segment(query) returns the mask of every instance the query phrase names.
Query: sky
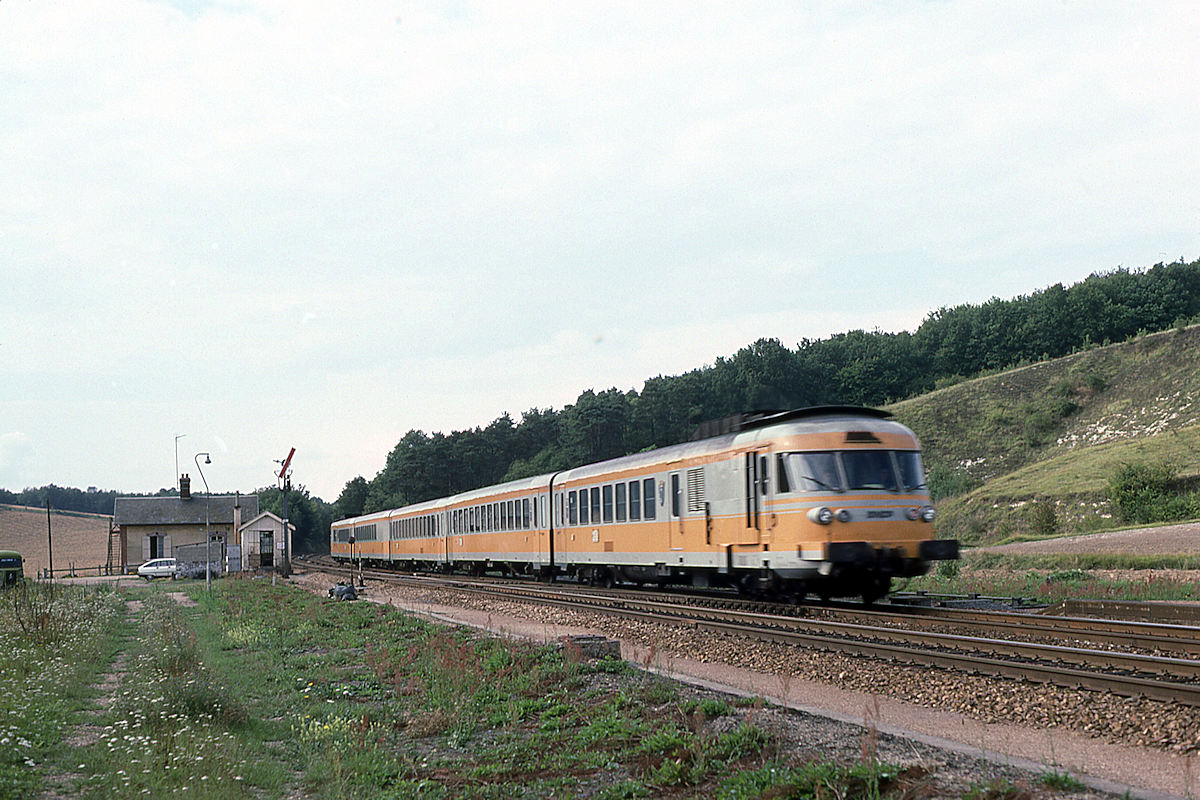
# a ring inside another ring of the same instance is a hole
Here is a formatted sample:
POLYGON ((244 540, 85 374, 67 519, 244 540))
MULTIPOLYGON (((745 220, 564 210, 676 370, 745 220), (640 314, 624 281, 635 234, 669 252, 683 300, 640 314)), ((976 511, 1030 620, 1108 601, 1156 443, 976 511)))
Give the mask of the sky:
POLYGON ((220 493, 275 485, 278 461, 294 448, 292 481, 331 503, 354 476, 373 479, 404 432, 465 430, 531 409, 564 408, 586 389, 640 390, 645 379, 696 370, 765 336, 788 346, 850 330, 913 331, 936 309, 1077 283, 1092 273, 1200 257, 1200 10, 1187 2, 482 2, 251 0, 0 0, 0 488, 15 490, 47 484, 147 493, 175 485, 178 471, 220 493))

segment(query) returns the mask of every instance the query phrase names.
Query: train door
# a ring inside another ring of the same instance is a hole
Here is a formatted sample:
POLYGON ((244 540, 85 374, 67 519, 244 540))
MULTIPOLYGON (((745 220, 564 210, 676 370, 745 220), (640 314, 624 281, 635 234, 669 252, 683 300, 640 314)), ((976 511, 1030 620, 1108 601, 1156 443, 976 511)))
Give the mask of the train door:
POLYGON ((769 528, 770 513, 767 507, 769 488, 769 454, 765 448, 748 451, 744 455, 744 471, 745 485, 744 500, 745 516, 738 544, 757 544, 761 542, 763 531, 769 528))
POLYGON ((669 523, 669 546, 671 550, 678 550, 683 549, 684 545, 683 531, 682 486, 681 472, 675 471, 668 474, 667 500, 669 523))

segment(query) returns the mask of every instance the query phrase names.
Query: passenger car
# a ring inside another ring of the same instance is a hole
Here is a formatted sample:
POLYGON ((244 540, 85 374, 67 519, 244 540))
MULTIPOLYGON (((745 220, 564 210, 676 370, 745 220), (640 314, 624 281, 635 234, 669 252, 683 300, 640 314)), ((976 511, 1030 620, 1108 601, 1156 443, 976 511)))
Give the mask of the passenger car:
POLYGON ((166 577, 175 578, 177 570, 176 558, 160 558, 158 559, 153 559, 141 565, 137 568, 137 574, 142 577, 148 580, 158 577, 166 577))

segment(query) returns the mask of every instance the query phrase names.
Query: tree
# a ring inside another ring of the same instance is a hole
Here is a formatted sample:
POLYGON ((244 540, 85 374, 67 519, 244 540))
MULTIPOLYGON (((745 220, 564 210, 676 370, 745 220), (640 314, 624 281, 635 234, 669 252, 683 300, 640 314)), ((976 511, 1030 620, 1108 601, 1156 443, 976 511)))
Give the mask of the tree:
POLYGON ((369 483, 361 476, 357 476, 346 483, 346 484, 334 505, 335 515, 339 519, 343 518, 361 516, 365 507, 369 490, 369 483))

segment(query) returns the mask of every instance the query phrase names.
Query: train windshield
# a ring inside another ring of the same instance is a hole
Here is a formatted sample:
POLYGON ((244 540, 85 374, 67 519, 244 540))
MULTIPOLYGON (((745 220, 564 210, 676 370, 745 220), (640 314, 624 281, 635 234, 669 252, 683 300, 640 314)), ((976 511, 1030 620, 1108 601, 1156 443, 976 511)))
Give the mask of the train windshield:
POLYGON ((889 451, 877 450, 864 450, 862 451, 846 451, 841 454, 847 481, 847 485, 850 490, 865 489, 874 489, 892 491, 899 490, 889 451))
POLYGON ((794 492, 845 491, 837 464, 836 454, 832 452, 795 452, 780 455, 780 492, 794 492))
POLYGON ((856 451, 796 452, 779 454, 779 477, 778 488, 781 493, 800 492, 839 492, 859 490, 912 491, 925 489, 924 473, 919 451, 857 450, 856 451))
POLYGON ((896 455, 903 487, 906 491, 918 490, 927 488, 920 453, 915 451, 897 451, 896 455))

